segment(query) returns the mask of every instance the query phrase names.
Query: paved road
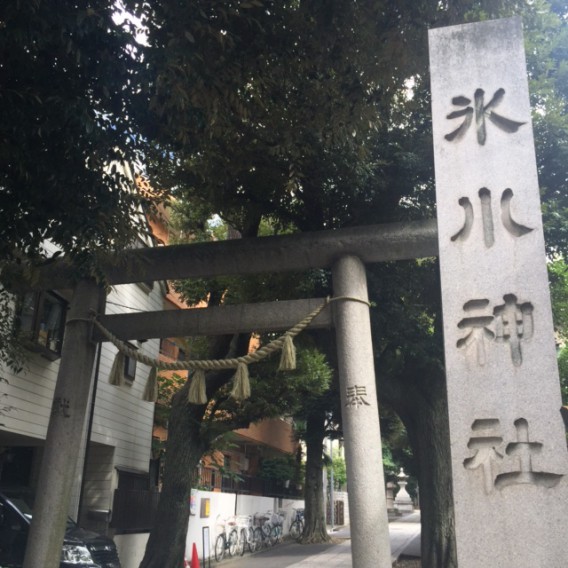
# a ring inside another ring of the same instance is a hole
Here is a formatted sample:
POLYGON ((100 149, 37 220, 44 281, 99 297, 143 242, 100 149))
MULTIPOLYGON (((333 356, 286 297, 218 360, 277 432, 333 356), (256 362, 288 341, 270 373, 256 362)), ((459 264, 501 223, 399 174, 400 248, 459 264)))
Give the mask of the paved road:
MULTIPOLYGON (((271 548, 262 550, 252 555, 248 553, 241 557, 233 558, 217 563, 212 559, 210 567, 231 568, 284 568, 318 568, 322 566, 326 568, 352 568, 349 527, 343 527, 333 533, 335 544, 323 544, 301 545, 293 541, 289 541, 271 548)), ((406 556, 420 556, 420 512, 415 513, 389 523, 391 546, 391 552, 394 562, 402 553, 406 556)), ((209 568, 209 564, 205 564, 202 568, 209 568)))

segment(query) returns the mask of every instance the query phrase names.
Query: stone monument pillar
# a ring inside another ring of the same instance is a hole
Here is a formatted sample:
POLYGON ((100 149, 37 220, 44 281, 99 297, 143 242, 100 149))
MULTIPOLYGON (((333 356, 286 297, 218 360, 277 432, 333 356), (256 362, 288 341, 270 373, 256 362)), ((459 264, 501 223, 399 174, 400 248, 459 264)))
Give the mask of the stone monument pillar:
POLYGON ((460 568, 525 568, 566 566, 566 541, 568 534, 568 454, 560 410, 561 402, 549 295, 527 79, 520 19, 515 18, 430 30, 430 46, 433 125, 441 277, 458 564, 460 568))

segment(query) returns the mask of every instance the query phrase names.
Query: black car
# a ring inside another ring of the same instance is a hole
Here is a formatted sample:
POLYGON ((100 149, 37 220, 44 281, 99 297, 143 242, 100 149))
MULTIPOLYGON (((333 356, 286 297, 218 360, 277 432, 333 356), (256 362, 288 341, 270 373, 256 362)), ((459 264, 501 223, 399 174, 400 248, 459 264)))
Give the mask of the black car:
MULTIPOLYGON (((24 492, 0 493, 0 568, 21 568, 23 562, 30 524, 32 516, 31 501, 29 495, 24 492)), ((102 535, 82 529, 72 520, 68 519, 66 532, 62 549, 60 568, 121 568, 116 547, 112 540, 102 535)))

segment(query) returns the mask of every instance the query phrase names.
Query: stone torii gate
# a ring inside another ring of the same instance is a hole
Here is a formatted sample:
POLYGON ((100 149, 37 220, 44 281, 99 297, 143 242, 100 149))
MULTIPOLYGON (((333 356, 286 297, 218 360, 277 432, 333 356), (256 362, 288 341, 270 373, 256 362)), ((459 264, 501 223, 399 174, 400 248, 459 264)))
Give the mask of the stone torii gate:
MULTIPOLYGON (((414 223, 382 225, 312 233, 133 250, 109 261, 104 270, 110 285, 163 280, 265 272, 299 271, 314 268, 331 268, 334 295, 354 299, 337 302, 333 307, 333 322, 336 332, 347 471, 353 482, 349 493, 353 564, 357 568, 388 568, 391 561, 378 410, 365 269, 365 263, 428 257, 437 255, 437 230, 435 220, 414 223), (353 394, 365 400, 365 404, 354 404, 353 394)), ((38 485, 50 489, 37 494, 34 519, 41 518, 42 524, 32 522, 24 568, 58 568, 76 460, 79 451, 91 385, 96 340, 103 339, 92 330, 91 316, 104 302, 101 287, 86 279, 75 286, 66 327, 61 360, 38 485)), ((121 340, 288 329, 322 301, 315 299, 216 308, 102 316, 99 320, 121 340)), ((35 289, 72 288, 70 268, 62 260, 46 267, 40 272, 35 289)), ((314 320, 312 326, 331 326, 332 319, 326 310, 314 320)))

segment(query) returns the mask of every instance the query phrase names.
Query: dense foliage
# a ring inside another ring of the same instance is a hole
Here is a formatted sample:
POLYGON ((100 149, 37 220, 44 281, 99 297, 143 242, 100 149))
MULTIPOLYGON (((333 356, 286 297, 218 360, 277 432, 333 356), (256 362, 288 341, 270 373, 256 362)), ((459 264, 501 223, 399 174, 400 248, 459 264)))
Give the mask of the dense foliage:
POLYGON ((548 264, 551 296, 558 352, 558 363, 563 404, 568 406, 568 348, 567 343, 568 335, 568 267, 564 260, 558 259, 548 264))
POLYGON ((101 250, 117 249, 134 239, 135 212, 140 200, 136 194, 123 188, 128 184, 122 163, 135 163, 140 156, 138 145, 139 134, 132 120, 130 92, 136 92, 140 66, 133 54, 131 34, 113 24, 114 4, 106 0, 79 0, 75 2, 35 0, 28 2, 7 0, 0 5, 0 114, 0 258, 21 255, 35 256, 42 253, 43 240, 49 239, 66 253, 81 258, 101 250))

